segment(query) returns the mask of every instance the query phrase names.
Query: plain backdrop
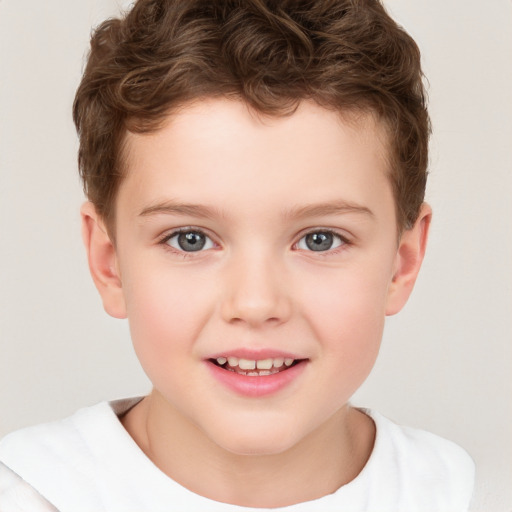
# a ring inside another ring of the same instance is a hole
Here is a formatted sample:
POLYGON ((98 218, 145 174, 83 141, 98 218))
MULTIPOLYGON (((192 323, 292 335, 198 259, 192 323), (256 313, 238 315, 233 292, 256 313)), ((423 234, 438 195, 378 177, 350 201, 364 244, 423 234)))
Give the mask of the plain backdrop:
MULTIPOLYGON (((353 399, 354 404, 375 408, 395 421, 426 429, 455 441, 467 449, 477 464, 477 482, 473 511, 506 512, 512 511, 512 200, 512 2, 508 0, 386 0, 388 9, 419 43, 429 84, 430 108, 434 128, 428 198, 435 212, 427 257, 413 296, 402 313, 388 320, 381 355, 372 375, 353 399)), ((132 351, 127 323, 106 316, 89 276, 81 241, 78 209, 83 199, 76 168, 77 141, 71 119, 71 105, 83 65, 91 27, 129 4, 120 0, 0 0, 0 436, 20 427, 69 415, 77 409, 104 400, 147 393, 151 388, 132 351)))

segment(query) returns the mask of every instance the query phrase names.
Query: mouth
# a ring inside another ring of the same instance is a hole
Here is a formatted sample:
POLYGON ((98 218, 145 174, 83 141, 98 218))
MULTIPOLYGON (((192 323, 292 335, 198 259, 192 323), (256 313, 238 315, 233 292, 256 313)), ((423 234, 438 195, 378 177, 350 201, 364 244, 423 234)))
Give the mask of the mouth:
POLYGON ((269 376, 289 370, 306 359, 297 359, 280 357, 260 359, 247 359, 230 356, 226 357, 222 356, 213 359, 209 359, 210 362, 226 371, 250 377, 260 377, 269 376))
POLYGON ((300 382, 301 377, 305 372, 310 360, 306 358, 300 358, 295 355, 275 352, 271 350, 263 352, 250 351, 242 349, 235 353, 217 354, 205 360, 212 377, 225 388, 241 396, 249 398, 261 398, 277 394, 295 382, 300 382))

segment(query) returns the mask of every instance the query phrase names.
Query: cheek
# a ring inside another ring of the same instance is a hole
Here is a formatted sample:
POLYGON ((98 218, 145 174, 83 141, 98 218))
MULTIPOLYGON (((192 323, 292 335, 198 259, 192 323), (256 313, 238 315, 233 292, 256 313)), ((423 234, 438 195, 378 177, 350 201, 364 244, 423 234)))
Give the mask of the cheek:
POLYGON ((150 367, 167 366, 174 364, 184 357, 191 354, 195 347, 194 343, 210 311, 210 305, 212 301, 208 299, 208 289, 179 272, 172 272, 168 269, 159 270, 154 265, 151 271, 137 272, 123 280, 123 284, 133 345, 143 367, 148 371, 150 367))
POLYGON ((384 327, 387 283, 382 277, 385 273, 377 271, 372 272, 367 269, 351 269, 347 271, 341 270, 331 274, 329 280, 324 280, 325 286, 309 286, 308 299, 304 308, 304 313, 311 328, 315 331, 314 335, 319 340, 321 352, 328 362, 331 372, 340 376, 348 387, 355 389, 364 381, 374 364, 378 353, 384 327))
POLYGON ((332 269, 322 269, 318 272, 303 273, 302 276, 308 275, 308 280, 303 279, 300 292, 303 298, 302 303, 306 312, 314 324, 325 332, 344 336, 372 330, 379 327, 383 322, 385 315, 386 298, 389 281, 386 277, 390 272, 379 266, 359 265, 348 268, 332 269))

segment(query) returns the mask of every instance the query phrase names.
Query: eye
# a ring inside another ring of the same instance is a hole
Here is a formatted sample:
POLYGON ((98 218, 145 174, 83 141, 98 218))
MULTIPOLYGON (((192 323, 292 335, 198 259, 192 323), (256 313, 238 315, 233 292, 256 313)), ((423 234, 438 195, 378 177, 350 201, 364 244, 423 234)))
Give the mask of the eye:
POLYGON ((188 230, 184 231, 179 231, 172 234, 162 241, 171 247, 179 251, 190 252, 197 252, 203 250, 210 249, 214 247, 212 240, 202 232, 197 230, 188 230))
POLYGON ((341 246, 346 243, 346 240, 339 235, 331 231, 317 231, 309 233, 300 239, 297 245, 298 249, 320 252, 331 250, 341 246))

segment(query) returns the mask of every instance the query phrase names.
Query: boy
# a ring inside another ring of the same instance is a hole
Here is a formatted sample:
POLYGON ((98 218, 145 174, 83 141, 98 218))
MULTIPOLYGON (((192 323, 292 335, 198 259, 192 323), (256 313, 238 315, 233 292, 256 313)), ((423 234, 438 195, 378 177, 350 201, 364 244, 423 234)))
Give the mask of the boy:
POLYGON ((115 318, 128 318, 135 350, 154 387, 149 397, 122 400, 83 409, 67 420, 10 434, 0 445, 5 502, 15 503, 17 492, 27 488, 26 498, 60 510, 229 510, 283 508, 287 510, 460 511, 468 509, 472 488, 473 464, 463 449, 428 433, 397 426, 375 412, 350 407, 349 399, 367 377, 378 354, 385 316, 397 313, 407 301, 423 259, 432 211, 424 202, 429 130, 418 48, 375 1, 192 1, 139 0, 124 19, 106 21, 93 35, 88 64, 75 99, 74 116, 80 138, 79 165, 89 201, 82 208, 83 232, 91 273, 107 312, 115 318))

